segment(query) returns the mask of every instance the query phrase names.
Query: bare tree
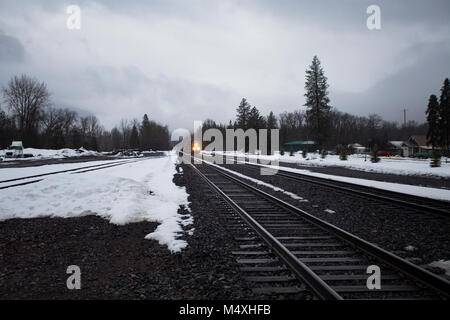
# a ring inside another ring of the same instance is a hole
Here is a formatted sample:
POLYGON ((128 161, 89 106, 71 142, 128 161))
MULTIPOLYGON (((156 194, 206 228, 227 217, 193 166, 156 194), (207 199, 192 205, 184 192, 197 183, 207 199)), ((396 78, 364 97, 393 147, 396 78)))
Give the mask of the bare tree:
POLYGON ((39 121, 43 111, 50 103, 50 94, 45 83, 43 82, 39 83, 37 80, 26 75, 19 76, 14 76, 2 90, 5 102, 15 118, 17 122, 19 131, 24 140, 32 140, 33 135, 36 133, 39 121))

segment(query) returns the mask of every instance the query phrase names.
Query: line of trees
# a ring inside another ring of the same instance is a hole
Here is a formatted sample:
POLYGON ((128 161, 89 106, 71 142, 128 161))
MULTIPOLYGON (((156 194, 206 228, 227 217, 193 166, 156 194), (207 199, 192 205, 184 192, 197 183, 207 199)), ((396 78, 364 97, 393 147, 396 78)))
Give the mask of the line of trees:
POLYGON ((169 146, 169 128, 149 119, 145 114, 141 122, 136 119, 130 121, 123 119, 120 124, 109 131, 104 128, 96 116, 89 116, 81 117, 75 111, 64 108, 56 108, 52 105, 51 96, 45 83, 25 75, 20 76, 14 76, 2 90, 2 94, 5 108, 0 105, 0 148, 5 148, 10 145, 12 140, 20 140, 24 142, 25 147, 57 149, 64 148, 78 148, 83 147, 90 150, 109 151, 121 149, 160 150, 167 150, 169 146))
MULTIPOLYGON (((314 56, 311 64, 306 71, 305 84, 305 107, 292 112, 282 112, 276 117, 272 111, 266 116, 262 116, 256 106, 251 106, 247 100, 243 98, 236 110, 236 117, 234 122, 230 121, 227 125, 218 123, 211 119, 204 121, 203 131, 210 128, 218 128, 225 135, 225 128, 241 128, 245 130, 250 128, 259 129, 273 129, 278 128, 280 132, 280 146, 289 141, 300 140, 314 140, 320 149, 329 149, 337 146, 358 143, 370 148, 376 145, 382 149, 387 147, 388 141, 397 140, 403 140, 412 135, 426 135, 428 128, 428 124, 409 120, 406 124, 400 125, 395 122, 384 121, 378 114, 371 114, 367 117, 357 116, 342 112, 331 106, 328 91, 329 86, 318 56, 314 56)), ((448 95, 443 98, 441 105, 448 103, 448 95)), ((447 144, 448 142, 448 119, 446 123, 447 129, 447 144)), ((447 85, 443 91, 448 92, 448 80, 447 85)))

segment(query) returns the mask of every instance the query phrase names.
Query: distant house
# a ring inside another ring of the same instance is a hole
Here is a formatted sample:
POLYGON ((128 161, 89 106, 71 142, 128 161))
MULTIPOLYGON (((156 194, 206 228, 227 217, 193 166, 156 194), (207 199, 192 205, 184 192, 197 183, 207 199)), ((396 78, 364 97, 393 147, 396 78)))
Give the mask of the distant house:
POLYGON ((313 141, 290 141, 292 142, 287 142, 283 144, 283 149, 285 152, 289 152, 292 150, 293 152, 302 151, 306 149, 307 153, 313 151, 317 149, 317 144, 313 141))
POLYGON ((426 136, 412 135, 414 136, 410 136, 406 142, 408 145, 408 154, 409 156, 413 156, 417 153, 427 153, 431 152, 432 148, 427 142, 427 140, 426 136))
POLYGON ((407 141, 389 141, 390 150, 393 151, 403 153, 403 156, 409 157, 413 157, 418 153, 428 153, 432 150, 431 146, 427 142, 426 136, 414 135, 409 137, 407 141))
POLYGON ((408 143, 407 143, 403 141, 388 141, 388 147, 389 151, 393 152, 393 153, 402 155, 406 157, 409 156, 408 147, 408 143))
POLYGON ((356 154, 364 154, 366 148, 360 144, 358 143, 352 143, 354 144, 350 144, 346 147, 350 150, 351 153, 356 154))

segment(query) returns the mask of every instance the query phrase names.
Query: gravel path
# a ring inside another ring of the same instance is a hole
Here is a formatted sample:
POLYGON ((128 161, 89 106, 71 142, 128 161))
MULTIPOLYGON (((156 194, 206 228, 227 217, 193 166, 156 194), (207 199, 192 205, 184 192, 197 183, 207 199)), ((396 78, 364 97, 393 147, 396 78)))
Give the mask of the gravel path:
POLYGON ((194 225, 187 228, 195 227, 193 236, 184 236, 188 243, 188 248, 176 254, 171 254, 166 247, 160 245, 155 241, 143 239, 145 235, 151 232, 157 227, 157 223, 144 222, 118 226, 95 216, 88 216, 64 219, 59 218, 15 219, 0 222, 0 299, 246 299, 265 298, 253 294, 247 282, 243 281, 239 267, 231 253, 236 247, 233 234, 226 229, 226 220, 216 212, 221 210, 216 203, 211 202, 208 195, 203 192, 204 184, 193 171, 185 167, 184 174, 175 174, 174 181, 179 185, 186 185, 194 219, 194 225), (67 290, 66 285, 66 270, 68 265, 78 265, 81 269, 81 290, 67 290))
MULTIPOLYGON (((397 212, 363 200, 331 192, 327 189, 306 183, 301 184, 288 179, 274 176, 262 176, 256 171, 247 169, 240 165, 224 165, 229 169, 242 173, 294 193, 308 200, 308 202, 302 202, 282 193, 266 187, 258 187, 312 214, 352 233, 410 260, 411 262, 422 265, 441 259, 450 260, 450 219, 442 217, 431 217, 426 215, 397 212), (413 251, 406 250, 406 246, 413 246, 413 251)), ((442 270, 432 270, 442 274, 442 270)), ((248 180, 243 180, 248 183, 256 185, 248 180)))

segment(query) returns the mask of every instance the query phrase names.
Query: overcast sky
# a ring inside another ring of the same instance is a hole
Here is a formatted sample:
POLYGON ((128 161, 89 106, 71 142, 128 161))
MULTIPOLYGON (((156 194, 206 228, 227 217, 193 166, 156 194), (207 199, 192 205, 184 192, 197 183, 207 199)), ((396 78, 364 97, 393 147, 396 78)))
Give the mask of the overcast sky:
POLYGON ((192 128, 194 120, 214 119, 221 122, 234 118, 236 108, 243 96, 265 114, 272 111, 276 114, 301 108, 304 103, 304 76, 313 56, 318 55, 330 84, 331 105, 339 110, 359 115, 377 113, 387 120, 399 121, 403 119, 402 109, 406 108, 408 120, 424 121, 428 95, 439 93, 444 78, 450 75, 450 1, 382 1, 348 0, 330 1, 219 0, 93 1, 36 1, 0 0, 0 85, 5 85, 11 76, 25 73, 47 83, 55 105, 97 115, 106 128, 110 128, 124 118, 141 118, 145 112, 153 119, 168 124, 171 129, 178 127, 192 128), (76 3, 81 9, 81 30, 69 30, 66 25, 67 18, 66 7, 76 3), (381 30, 368 30, 366 9, 371 3, 381 7, 381 30))

